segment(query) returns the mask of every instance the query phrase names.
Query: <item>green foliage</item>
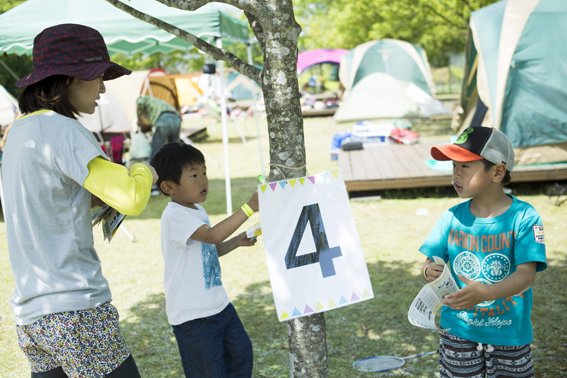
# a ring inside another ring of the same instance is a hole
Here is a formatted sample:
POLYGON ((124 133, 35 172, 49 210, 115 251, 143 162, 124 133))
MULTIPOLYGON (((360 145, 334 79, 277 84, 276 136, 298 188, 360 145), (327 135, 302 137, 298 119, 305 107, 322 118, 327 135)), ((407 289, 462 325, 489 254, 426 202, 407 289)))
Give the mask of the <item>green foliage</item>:
MULTIPOLYGON (((0 60, 14 72, 19 79, 29 74, 33 71, 32 56, 19 56, 12 54, 0 54, 0 60)), ((10 94, 17 98, 24 88, 15 87, 16 79, 0 62, 0 85, 3 85, 10 94)))
POLYGON ((496 0, 402 0, 395 1, 385 0, 337 0, 333 2, 326 0, 296 0, 296 16, 300 24, 304 26, 304 33, 300 38, 300 48, 308 49, 321 47, 350 49, 368 41, 388 38, 404 40, 424 47, 433 66, 447 66, 449 53, 463 51, 471 12, 495 2, 496 0))

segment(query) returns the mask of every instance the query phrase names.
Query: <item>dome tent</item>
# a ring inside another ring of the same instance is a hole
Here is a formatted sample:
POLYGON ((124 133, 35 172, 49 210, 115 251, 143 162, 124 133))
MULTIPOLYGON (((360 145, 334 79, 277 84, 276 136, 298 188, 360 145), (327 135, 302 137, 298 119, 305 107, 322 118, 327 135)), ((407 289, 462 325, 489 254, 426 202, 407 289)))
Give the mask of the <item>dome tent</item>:
POLYGON ((461 94, 460 111, 453 124, 455 129, 463 129, 471 125, 491 126, 507 134, 515 149, 517 164, 551 163, 567 161, 567 111, 563 105, 567 100, 567 68, 565 64, 567 54, 564 49, 558 48, 567 42, 567 2, 560 0, 537 0, 515 1, 503 0, 472 13, 466 49, 466 62, 461 94))
POLYGON ((344 100, 335 115, 335 121, 340 122, 379 118, 422 118, 437 114, 447 114, 448 110, 443 107, 441 103, 432 97, 435 89, 425 51, 421 48, 404 41, 385 39, 365 43, 351 50, 342 57, 340 67, 339 77, 345 89, 344 100))

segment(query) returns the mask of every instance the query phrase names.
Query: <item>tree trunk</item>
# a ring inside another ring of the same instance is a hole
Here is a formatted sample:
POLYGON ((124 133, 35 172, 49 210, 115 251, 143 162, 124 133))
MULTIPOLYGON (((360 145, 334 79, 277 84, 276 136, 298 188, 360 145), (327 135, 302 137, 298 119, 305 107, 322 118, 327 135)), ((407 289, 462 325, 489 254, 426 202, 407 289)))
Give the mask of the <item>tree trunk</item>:
MULTIPOLYGON (((264 72, 262 85, 267 114, 270 149, 270 165, 269 182, 306 176, 306 158, 300 98, 297 76, 297 42, 301 29, 295 20, 291 3, 287 7, 284 0, 277 13, 281 17, 268 19, 269 23, 260 19, 263 31, 264 72)), ((290 378, 328 378, 328 371, 325 318, 323 313, 320 313, 288 321, 290 378)))

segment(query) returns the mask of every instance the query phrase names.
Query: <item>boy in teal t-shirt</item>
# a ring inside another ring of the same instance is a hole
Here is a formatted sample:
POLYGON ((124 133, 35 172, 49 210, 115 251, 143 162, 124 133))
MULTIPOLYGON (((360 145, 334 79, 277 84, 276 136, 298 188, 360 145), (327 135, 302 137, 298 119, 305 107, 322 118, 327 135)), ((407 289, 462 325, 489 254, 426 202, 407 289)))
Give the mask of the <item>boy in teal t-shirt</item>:
POLYGON ((531 287, 536 273, 547 268, 542 221, 538 213, 531 205, 503 192, 503 186, 509 182, 514 162, 513 148, 506 135, 495 129, 484 127, 468 127, 452 145, 433 146, 431 153, 435 160, 453 160, 453 184, 460 198, 472 198, 447 210, 441 217, 420 249, 427 257, 421 273, 428 283, 438 278, 444 268, 432 260, 436 256, 449 263, 453 275, 461 289, 444 297, 441 317, 441 327, 448 330, 440 332, 440 377, 496 377, 503 376, 534 377, 530 344, 534 338, 530 318, 533 299, 531 287))

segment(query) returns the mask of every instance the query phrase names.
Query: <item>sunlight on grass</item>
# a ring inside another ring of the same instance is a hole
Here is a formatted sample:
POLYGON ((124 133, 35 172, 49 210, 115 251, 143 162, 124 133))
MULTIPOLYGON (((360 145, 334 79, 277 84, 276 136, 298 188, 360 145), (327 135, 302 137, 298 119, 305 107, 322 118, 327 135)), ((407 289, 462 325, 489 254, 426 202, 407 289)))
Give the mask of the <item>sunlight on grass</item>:
MULTIPOLYGON (((420 266, 424 258, 417 250, 443 211, 461 201, 453 194, 431 198, 417 197, 417 192, 407 191, 399 194, 395 191, 380 201, 350 202, 363 248, 375 295, 375 299, 326 312, 329 377, 336 378, 369 377, 352 369, 352 363, 359 359, 376 355, 408 356, 437 349, 438 337, 435 332, 414 327, 407 320, 407 309, 423 283, 420 277, 420 266), (428 217, 416 216, 415 211, 423 206, 431 212, 428 217)), ((102 230, 94 229, 96 247, 113 294, 113 303, 119 310, 121 328, 137 362, 143 377, 182 377, 183 373, 174 336, 167 322, 163 289, 163 264, 160 247, 160 216, 169 199, 162 195, 152 198, 146 211, 140 216, 126 218, 124 225, 136 239, 133 243, 120 230, 111 244, 102 242, 102 230)), ((567 203, 559 207, 549 204, 543 191, 532 195, 519 195, 520 199, 528 201, 539 211, 545 224, 549 268, 537 276, 534 288, 534 308, 532 318, 535 336, 533 347, 537 377, 557 377, 567 374, 566 346, 567 340, 567 296, 563 293, 567 283, 567 256, 566 247, 567 203)), ((289 364, 286 326, 277 320, 261 237, 257 246, 237 250, 221 259, 224 285, 254 344, 254 377, 287 377, 289 364)), ((13 316, 8 301, 14 289, 7 251, 4 222, 0 225, 0 378, 18 378, 29 376, 29 365, 17 345, 13 316)), ((243 146, 234 124, 229 124, 230 145, 229 150, 234 210, 247 201, 258 184, 256 176, 261 173, 255 124, 253 119, 239 122, 249 142, 243 146)), ((213 225, 224 219, 226 210, 224 187, 224 162, 220 123, 208 123, 209 138, 197 145, 206 154, 210 188, 209 198, 204 204, 213 225)), ((350 129, 351 125, 337 125, 330 117, 306 119, 307 167, 310 175, 336 168, 338 162, 330 160, 329 146, 334 132, 350 129)), ((437 375, 437 354, 410 360, 401 368, 380 376, 432 377, 437 375)), ((425 140, 448 140, 449 132, 446 124, 420 124, 415 126, 425 140)), ((264 164, 269 161, 266 121, 261 119, 261 136, 264 164)), ((245 229, 260 219, 256 214, 240 228, 245 229)))

